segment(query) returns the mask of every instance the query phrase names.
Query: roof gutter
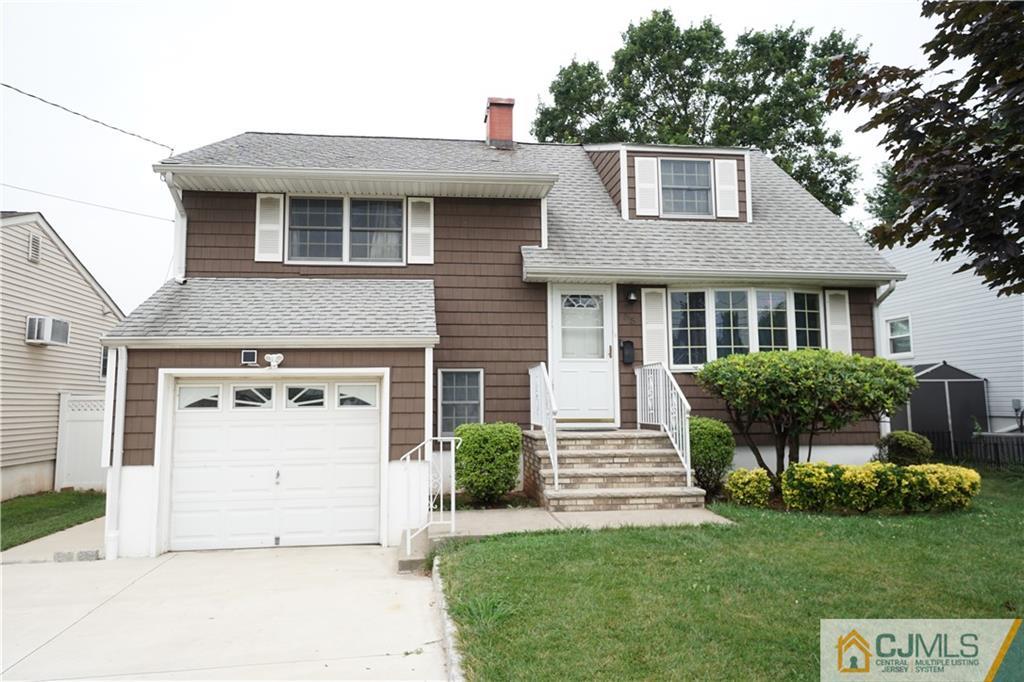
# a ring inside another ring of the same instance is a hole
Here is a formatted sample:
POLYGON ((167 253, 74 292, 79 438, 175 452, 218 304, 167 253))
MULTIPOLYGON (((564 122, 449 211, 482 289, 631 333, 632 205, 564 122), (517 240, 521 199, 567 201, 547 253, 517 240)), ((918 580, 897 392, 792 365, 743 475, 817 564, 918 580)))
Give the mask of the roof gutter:
POLYGON ((586 277, 621 283, 661 283, 751 280, 758 281, 772 281, 779 280, 814 283, 839 281, 861 283, 865 285, 889 282, 906 279, 905 273, 842 273, 822 271, 789 271, 785 270, 729 271, 719 270, 689 271, 606 267, 594 268, 586 266, 550 267, 532 267, 524 264, 524 281, 546 281, 556 278, 586 277))
POLYGON ((436 346, 439 342, 439 336, 435 334, 419 336, 239 336, 232 337, 214 336, 107 336, 101 337, 100 341, 103 346, 122 346, 132 349, 200 349, 257 347, 290 348, 410 348, 422 349, 436 346))
POLYGON ((402 170, 345 169, 306 167, 250 166, 192 165, 159 163, 152 166, 155 172, 183 175, 290 178, 299 177, 309 180, 326 179, 359 179, 381 181, 404 182, 415 181, 425 182, 530 185, 546 186, 548 191, 558 179, 558 175, 553 173, 512 173, 402 170))

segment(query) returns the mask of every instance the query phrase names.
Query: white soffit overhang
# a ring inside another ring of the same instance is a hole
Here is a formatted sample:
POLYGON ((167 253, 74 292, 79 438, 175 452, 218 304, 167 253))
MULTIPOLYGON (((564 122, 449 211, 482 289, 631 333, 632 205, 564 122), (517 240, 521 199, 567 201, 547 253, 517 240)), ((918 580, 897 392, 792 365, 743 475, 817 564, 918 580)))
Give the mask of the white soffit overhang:
POLYGON ((895 280, 906 280, 906 275, 902 273, 861 273, 777 271, 736 272, 723 271, 685 272, 679 271, 595 268, 577 267, 534 267, 524 267, 523 280, 529 282, 648 284, 657 285, 780 285, 785 284, 800 285, 865 287, 883 285, 895 280))
POLYGON ((330 195, 467 197, 522 199, 539 199, 546 196, 558 178, 557 174, 408 171, 346 170, 339 169, 205 166, 191 166, 172 164, 157 164, 152 167, 157 173, 173 175, 173 184, 182 190, 330 195))

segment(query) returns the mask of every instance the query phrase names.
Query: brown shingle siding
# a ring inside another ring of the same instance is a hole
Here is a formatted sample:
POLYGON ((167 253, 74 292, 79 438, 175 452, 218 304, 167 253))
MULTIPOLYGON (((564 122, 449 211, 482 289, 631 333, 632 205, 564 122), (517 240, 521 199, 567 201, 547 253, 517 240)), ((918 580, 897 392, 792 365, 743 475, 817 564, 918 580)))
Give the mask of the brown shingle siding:
POLYGON ((598 151, 587 153, 605 187, 617 208, 621 209, 621 188, 620 179, 621 171, 619 151, 598 151))

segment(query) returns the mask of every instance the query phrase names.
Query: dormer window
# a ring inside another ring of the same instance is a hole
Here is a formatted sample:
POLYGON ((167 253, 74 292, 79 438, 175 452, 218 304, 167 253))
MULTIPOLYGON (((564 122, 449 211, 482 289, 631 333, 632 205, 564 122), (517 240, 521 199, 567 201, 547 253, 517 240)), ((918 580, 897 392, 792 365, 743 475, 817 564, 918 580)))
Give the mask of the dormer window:
POLYGON ((661 213, 665 215, 678 216, 696 216, 709 217, 713 215, 712 191, 712 172, 710 160, 664 159, 660 160, 661 213))

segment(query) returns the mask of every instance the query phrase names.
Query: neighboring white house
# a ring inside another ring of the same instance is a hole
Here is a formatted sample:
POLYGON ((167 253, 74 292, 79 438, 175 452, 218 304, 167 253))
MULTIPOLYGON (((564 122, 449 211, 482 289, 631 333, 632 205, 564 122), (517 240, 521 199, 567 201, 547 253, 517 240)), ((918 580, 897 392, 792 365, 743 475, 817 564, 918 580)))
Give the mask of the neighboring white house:
POLYGON ((948 262, 935 262, 936 252, 923 243, 910 248, 900 247, 882 252, 886 259, 908 276, 879 307, 883 355, 906 364, 927 365, 944 361, 988 381, 990 428, 996 432, 1014 427, 1014 401, 1024 402, 1024 295, 999 296, 971 271, 955 272, 966 260, 960 257, 948 262))
MULTIPOLYGON (((125 316, 40 213, 3 212, 2 216, 2 239, 0 243, 0 478, 3 499, 54 488, 61 394, 90 395, 103 394, 105 365, 100 339, 125 316)), ((71 435, 76 456, 82 451, 82 436, 71 435)), ((97 444, 95 467, 99 467, 99 448, 97 444)))

